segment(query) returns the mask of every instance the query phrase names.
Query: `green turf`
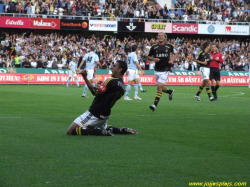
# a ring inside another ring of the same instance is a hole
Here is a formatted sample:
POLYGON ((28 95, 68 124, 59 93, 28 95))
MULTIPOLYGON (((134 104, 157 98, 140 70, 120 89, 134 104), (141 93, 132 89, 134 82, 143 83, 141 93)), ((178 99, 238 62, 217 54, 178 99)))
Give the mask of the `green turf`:
MULTIPOLYGON (((247 186, 250 186, 250 122, 249 117, 250 91, 249 87, 221 87, 218 92, 219 101, 209 102, 205 89, 201 95, 202 100, 198 102, 194 97, 199 86, 171 86, 175 91, 173 101, 168 101, 168 95, 163 94, 156 111, 152 112, 148 107, 153 103, 156 92, 156 86, 143 86, 149 91, 139 94, 141 101, 125 101, 121 99, 113 108, 109 124, 118 127, 131 127, 138 130, 139 135, 116 135, 112 137, 78 136, 67 136, 65 132, 74 119, 88 109, 94 97, 86 98, 80 97, 83 89, 72 86, 68 89, 61 85, 0 85, 0 124, 1 128, 0 135, 0 187, 84 187, 88 186, 147 187, 188 187, 190 182, 203 182, 207 181, 222 182, 247 182, 247 186)), ((133 96, 133 87, 130 95, 133 96)))

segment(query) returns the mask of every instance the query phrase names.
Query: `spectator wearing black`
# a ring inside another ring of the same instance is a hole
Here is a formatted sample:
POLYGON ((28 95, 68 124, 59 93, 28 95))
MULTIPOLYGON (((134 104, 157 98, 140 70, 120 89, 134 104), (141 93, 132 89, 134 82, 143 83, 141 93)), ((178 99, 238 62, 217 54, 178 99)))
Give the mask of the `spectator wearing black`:
POLYGON ((31 68, 31 65, 27 57, 25 57, 24 61, 22 63, 22 67, 25 68, 31 68))
MULTIPOLYGON (((82 16, 83 14, 83 7, 81 3, 79 1, 77 4, 77 8, 76 6, 77 10, 77 16, 82 16)), ((77 18, 80 19, 82 18, 77 18)))
POLYGON ((52 65, 52 69, 57 69, 58 68, 57 65, 57 61, 58 60, 54 59, 52 65))
POLYGON ((44 65, 41 58, 39 58, 37 62, 37 68, 46 68, 46 66, 44 66, 44 65))
POLYGON ((106 59, 104 59, 102 65, 102 69, 108 69, 108 65, 106 59))
POLYGON ((47 15, 49 12, 49 10, 48 5, 45 5, 41 10, 41 14, 47 15))

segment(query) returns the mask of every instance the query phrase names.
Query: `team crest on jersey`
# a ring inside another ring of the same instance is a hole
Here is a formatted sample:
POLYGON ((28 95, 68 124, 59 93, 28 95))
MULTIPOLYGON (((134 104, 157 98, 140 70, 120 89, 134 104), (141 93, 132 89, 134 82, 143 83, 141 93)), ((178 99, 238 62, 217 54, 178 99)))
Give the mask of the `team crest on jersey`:
POLYGON ((168 50, 167 48, 165 52, 168 52, 168 50))

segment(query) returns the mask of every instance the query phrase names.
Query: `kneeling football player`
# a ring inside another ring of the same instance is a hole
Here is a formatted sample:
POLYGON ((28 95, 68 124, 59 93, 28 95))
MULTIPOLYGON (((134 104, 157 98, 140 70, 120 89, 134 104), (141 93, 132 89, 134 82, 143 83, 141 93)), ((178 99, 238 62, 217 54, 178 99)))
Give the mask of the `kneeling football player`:
POLYGON ((94 135, 113 136, 113 134, 139 134, 136 130, 129 128, 118 128, 107 125, 108 120, 111 113, 111 109, 114 105, 124 94, 125 87, 123 81, 123 75, 127 70, 127 66, 126 62, 122 61, 117 61, 114 65, 112 71, 112 77, 108 79, 107 78, 105 82, 99 81, 96 88, 91 83, 87 78, 87 70, 82 70, 80 74, 82 75, 88 87, 91 92, 95 97, 92 104, 88 110, 84 113, 75 119, 68 129, 67 131, 67 135, 94 135))

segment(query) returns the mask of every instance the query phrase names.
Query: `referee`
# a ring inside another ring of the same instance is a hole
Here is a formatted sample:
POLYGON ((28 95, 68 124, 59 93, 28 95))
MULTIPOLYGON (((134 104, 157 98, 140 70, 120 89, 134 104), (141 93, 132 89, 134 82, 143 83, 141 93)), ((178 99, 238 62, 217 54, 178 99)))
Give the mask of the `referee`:
POLYGON ((219 67, 220 69, 220 63, 222 64, 224 61, 221 54, 218 50, 216 44, 212 44, 211 50, 210 53, 211 57, 210 70, 210 75, 211 85, 212 93, 214 97, 215 100, 217 100, 217 91, 220 86, 220 81, 221 77, 219 67))

